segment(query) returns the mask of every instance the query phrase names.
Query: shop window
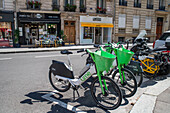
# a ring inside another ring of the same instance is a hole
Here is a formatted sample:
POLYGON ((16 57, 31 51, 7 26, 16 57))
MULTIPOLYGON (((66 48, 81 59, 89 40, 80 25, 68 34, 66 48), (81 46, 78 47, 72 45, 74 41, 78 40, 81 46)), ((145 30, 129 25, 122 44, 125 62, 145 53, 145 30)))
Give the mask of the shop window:
POLYGON ((153 0, 147 0, 147 9, 153 9, 153 0))
POLYGON ((134 7, 142 8, 141 7, 141 0, 134 0, 134 7))
POLYGON ((11 22, 0 22, 0 39, 5 39, 12 40, 12 35, 11 22))
POLYGON ((4 6, 4 0, 0 0, 0 8, 1 10, 4 6))
POLYGON ((97 13, 101 13, 105 14, 106 12, 106 0, 97 0, 97 13))
POLYGON ((47 25, 48 29, 48 34, 54 34, 55 36, 56 32, 56 27, 58 27, 54 24, 49 24, 47 25))
POLYGON ((103 28, 103 43, 106 43, 111 42, 111 28, 103 28))
POLYGON ((52 5, 53 11, 59 11, 60 6, 59 5, 59 0, 52 0, 52 5))
POLYGON ((125 37, 118 37, 118 42, 124 42, 125 41, 125 37))
POLYGON ((83 39, 92 39, 94 34, 94 28, 92 27, 84 27, 84 35, 83 39))

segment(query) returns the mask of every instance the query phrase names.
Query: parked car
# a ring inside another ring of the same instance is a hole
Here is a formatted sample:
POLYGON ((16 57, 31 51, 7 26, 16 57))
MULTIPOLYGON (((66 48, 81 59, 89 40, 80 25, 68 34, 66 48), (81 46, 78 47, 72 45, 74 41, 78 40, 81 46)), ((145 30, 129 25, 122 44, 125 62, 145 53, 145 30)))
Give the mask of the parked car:
POLYGON ((168 37, 170 37, 170 30, 165 32, 164 32, 162 36, 157 40, 153 43, 153 47, 154 49, 157 48, 164 46, 165 46, 165 42, 168 37))

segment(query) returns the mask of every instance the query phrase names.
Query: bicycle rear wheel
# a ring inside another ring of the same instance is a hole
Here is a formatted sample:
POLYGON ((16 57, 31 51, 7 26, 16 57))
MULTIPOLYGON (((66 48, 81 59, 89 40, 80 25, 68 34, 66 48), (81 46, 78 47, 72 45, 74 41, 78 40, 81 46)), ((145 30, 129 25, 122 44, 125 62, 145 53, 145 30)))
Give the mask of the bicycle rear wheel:
POLYGON ((71 84, 67 81, 66 81, 56 78, 54 74, 50 71, 49 72, 49 79, 50 83, 54 89, 60 92, 65 92, 70 89, 71 84))
MULTIPOLYGON (((123 73, 124 71, 125 77, 126 80, 122 80, 124 81, 122 85, 120 77, 119 69, 118 69, 114 72, 112 76, 113 80, 117 83, 121 90, 123 95, 123 97, 130 97, 134 95, 136 93, 137 89, 137 82, 135 78, 133 73, 129 70, 125 68, 122 68, 121 71, 121 75, 123 75, 122 71, 123 73)), ((122 77, 123 79, 123 76, 122 77)))
POLYGON ((98 77, 96 77, 92 83, 91 88, 91 93, 93 98, 97 104, 101 107, 105 109, 115 109, 120 106, 122 99, 122 95, 121 91, 118 86, 111 78, 104 76, 102 76, 101 79, 105 94, 103 95, 99 81, 98 77), (106 81, 106 85, 108 89, 108 90, 106 89, 104 85, 104 81, 106 81))

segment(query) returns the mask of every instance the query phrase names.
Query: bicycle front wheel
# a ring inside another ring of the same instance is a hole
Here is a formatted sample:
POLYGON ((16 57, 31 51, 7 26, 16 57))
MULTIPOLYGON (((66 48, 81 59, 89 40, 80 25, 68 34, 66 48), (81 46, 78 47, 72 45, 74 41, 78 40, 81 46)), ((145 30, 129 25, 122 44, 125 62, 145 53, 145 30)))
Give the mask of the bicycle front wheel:
POLYGON ((93 98, 97 104, 101 107, 105 109, 115 109, 120 106, 122 99, 122 95, 121 91, 118 86, 113 80, 108 77, 104 76, 101 77, 102 85, 102 86, 104 90, 104 94, 103 95, 101 87, 98 77, 95 78, 91 86, 91 93, 93 98), (105 81, 106 85, 104 83, 105 81))
POLYGON ((118 69, 114 72, 112 76, 113 80, 117 83, 121 90, 123 95, 123 97, 130 97, 134 95, 136 93, 137 89, 137 82, 135 78, 133 73, 129 70, 125 68, 122 68, 121 71, 121 75, 120 76, 119 69, 118 69), (121 81, 120 77, 122 74, 123 83, 121 83, 121 81), (124 71, 125 79, 124 81, 123 73, 124 71))

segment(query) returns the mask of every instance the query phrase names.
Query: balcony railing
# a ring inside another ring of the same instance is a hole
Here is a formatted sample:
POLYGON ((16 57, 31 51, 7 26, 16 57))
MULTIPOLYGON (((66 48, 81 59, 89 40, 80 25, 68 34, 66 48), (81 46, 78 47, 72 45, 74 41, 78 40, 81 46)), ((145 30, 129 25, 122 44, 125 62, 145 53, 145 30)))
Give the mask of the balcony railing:
POLYGON ((106 14, 106 10, 107 11, 105 8, 101 8, 97 7, 96 13, 105 14, 106 14))
POLYGON ((126 6, 127 6, 127 1, 124 0, 122 1, 119 0, 119 5, 126 6))
POLYGON ((149 4, 147 4, 147 9, 153 9, 153 5, 149 4))
POLYGON ((41 9, 41 5, 34 5, 36 4, 31 5, 27 4, 27 9, 40 10, 41 9))
POLYGON ((141 7, 141 3, 134 3, 134 7, 142 8, 141 7))
POLYGON ((52 6, 52 10, 55 11, 59 11, 60 10, 60 6, 56 4, 53 4, 52 6))
POLYGON ((164 11, 165 10, 165 6, 159 6, 159 10, 163 10, 164 11))
POLYGON ((66 4, 68 5, 64 6, 64 11, 73 12, 75 12, 77 7, 78 6, 74 5, 66 4))
POLYGON ((85 13, 86 13, 86 7, 80 7, 80 12, 85 13))

